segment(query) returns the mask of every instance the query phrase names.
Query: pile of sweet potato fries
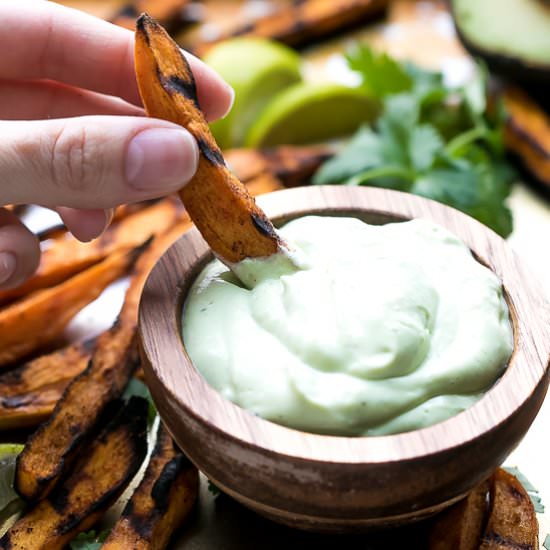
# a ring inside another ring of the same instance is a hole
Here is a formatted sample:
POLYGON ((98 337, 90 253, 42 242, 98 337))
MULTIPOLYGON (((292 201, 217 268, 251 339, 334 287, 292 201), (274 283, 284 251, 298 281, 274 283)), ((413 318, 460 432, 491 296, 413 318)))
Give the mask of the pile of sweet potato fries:
MULTIPOLYGON (((229 171, 198 110, 189 107, 194 101, 175 85, 166 90, 166 82, 189 78, 187 64, 182 65, 178 48, 152 19, 144 18, 137 28, 137 74, 145 105, 160 104, 158 116, 183 121, 202 142, 198 179, 181 192, 185 207, 174 197, 121 209, 104 235, 90 244, 79 243, 60 229, 44 234, 46 247, 38 272, 18 289, 0 292, 0 430, 34 429, 17 461, 15 489, 27 503, 22 515, 0 540, 0 549, 61 549, 79 533, 91 529, 129 484, 146 458, 148 402, 137 396, 124 401, 123 394, 133 376, 141 376, 136 332, 139 298, 149 271, 168 246, 191 226, 191 218, 202 221, 202 233, 208 235, 209 223, 220 223, 216 205, 202 210, 206 191, 214 201, 220 188, 229 189, 223 201, 239 200, 232 212, 255 212, 253 203, 241 188, 242 181, 252 196, 307 182, 318 166, 333 153, 330 147, 283 147, 269 151, 236 150, 224 152, 229 171), (111 329, 88 341, 61 345, 64 330, 73 317, 114 281, 127 275, 130 281, 121 310, 111 329)), ((198 495, 198 472, 176 446, 161 422, 154 447, 143 477, 102 547, 110 549, 165 549, 174 531, 184 523, 198 495)), ((432 522, 430 548, 465 550, 503 548, 537 548, 538 524, 529 496, 515 478, 500 469, 466 498, 432 522)), ((355 17, 386 4, 380 1, 332 2, 322 0, 294 3, 283 13, 268 19, 255 29, 262 35, 284 37, 290 44, 303 43, 309 26, 318 32, 344 24, 347 15, 355 17), (293 31, 280 32, 299 11, 301 18, 293 31)), ((118 18, 132 18, 139 10, 148 9, 168 25, 188 1, 137 1, 118 18)), ((242 251, 228 248, 217 245, 232 262, 242 257, 242 251)), ((263 246, 277 245, 277 236, 265 232, 263 246)))

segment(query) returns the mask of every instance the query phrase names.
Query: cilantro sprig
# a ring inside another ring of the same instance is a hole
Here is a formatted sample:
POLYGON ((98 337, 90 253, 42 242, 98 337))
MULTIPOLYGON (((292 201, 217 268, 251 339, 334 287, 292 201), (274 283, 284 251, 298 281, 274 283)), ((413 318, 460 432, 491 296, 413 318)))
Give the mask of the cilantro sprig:
POLYGON ((361 76, 361 87, 368 95, 382 103, 381 114, 373 127, 362 127, 342 151, 323 165, 314 178, 315 184, 334 184, 365 185, 389 188, 414 193, 452 206, 476 218, 505 237, 512 232, 512 217, 506 201, 516 174, 505 158, 503 142, 504 112, 499 104, 487 109, 487 74, 480 65, 475 76, 466 86, 458 88, 445 87, 441 73, 425 70, 409 63, 401 63, 384 53, 376 53, 365 45, 359 45, 347 54, 348 65, 361 76))

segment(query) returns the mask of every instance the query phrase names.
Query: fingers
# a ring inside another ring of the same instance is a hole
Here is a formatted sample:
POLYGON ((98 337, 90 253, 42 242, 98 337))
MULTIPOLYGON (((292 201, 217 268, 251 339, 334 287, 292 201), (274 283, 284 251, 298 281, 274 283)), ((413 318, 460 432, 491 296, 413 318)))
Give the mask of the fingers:
MULTIPOLYGON (((0 75, 7 79, 49 79, 110 95, 116 96, 136 105, 141 105, 135 77, 133 56, 134 36, 132 32, 75 10, 61 6, 53 2, 9 0, 1 0, 0 5, 0 20, 2 24, 0 35, 0 75)), ((231 89, 215 72, 193 56, 188 57, 196 78, 199 101, 208 119, 212 120, 227 113, 231 106, 233 94, 231 89)))
POLYGON ((76 209, 64 207, 58 207, 56 210, 60 216, 63 222, 68 229, 75 237, 81 241, 86 242, 98 237, 104 232, 112 220, 114 213, 113 209, 102 210, 102 209, 91 210, 81 209, 76 209))
POLYGON ((186 130, 171 123, 150 118, 93 116, 56 120, 24 122, 0 122, 0 204, 19 203, 33 203, 51 207, 63 206, 90 210, 110 208, 117 205, 164 196, 181 188, 195 173, 198 163, 198 148, 196 142, 186 130))
POLYGON ((143 109, 117 98, 49 81, 30 81, 0 80, 0 119, 7 120, 30 120, 54 118, 62 118, 96 114, 138 116, 145 116, 143 109))
POLYGON ((2 208, 0 211, 0 289, 5 289, 14 287, 18 285, 31 275, 37 269, 39 261, 40 255, 39 243, 37 239, 20 221, 14 214, 2 208))

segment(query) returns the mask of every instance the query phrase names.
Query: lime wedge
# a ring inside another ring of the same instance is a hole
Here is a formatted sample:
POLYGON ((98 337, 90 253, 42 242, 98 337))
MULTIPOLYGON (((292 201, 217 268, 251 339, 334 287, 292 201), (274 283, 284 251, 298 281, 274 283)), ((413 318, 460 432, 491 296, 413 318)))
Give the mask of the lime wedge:
POLYGON ((359 90, 338 84, 326 83, 299 83, 278 94, 265 108, 250 129, 244 144, 249 147, 266 147, 284 144, 302 144, 313 143, 351 134, 361 125, 372 121, 378 113, 378 103, 359 90))
POLYGON ((235 90, 235 101, 231 112, 223 119, 212 124, 211 129, 219 145, 223 148, 242 146, 248 129, 268 102, 281 90, 301 80, 300 65, 300 56, 290 48, 270 40, 254 38, 236 38, 221 43, 209 50, 203 60, 219 73, 235 90))
POLYGON ((18 496, 13 488, 13 484, 16 458, 23 448, 23 445, 17 444, 0 444, 0 519, 2 516, 2 512, 10 503, 18 498, 18 496))

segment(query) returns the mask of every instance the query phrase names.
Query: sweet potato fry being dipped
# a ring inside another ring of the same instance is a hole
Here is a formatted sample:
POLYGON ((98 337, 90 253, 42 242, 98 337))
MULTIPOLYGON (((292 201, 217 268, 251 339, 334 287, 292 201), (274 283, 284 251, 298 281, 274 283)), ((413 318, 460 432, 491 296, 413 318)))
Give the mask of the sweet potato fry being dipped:
POLYGON ((102 547, 103 550, 163 550, 167 545, 174 531, 180 526, 192 509, 198 494, 199 480, 198 471, 185 456, 176 448, 170 435, 161 422, 157 435, 157 441, 142 481, 136 489, 102 547))
POLYGON ((216 255, 230 267, 248 257, 266 257, 278 253, 289 255, 288 247, 281 239, 268 218, 257 206, 245 187, 228 169, 199 106, 193 75, 188 64, 177 45, 168 35, 160 25, 147 15, 142 15, 137 22, 135 49, 135 66, 140 93, 148 115, 171 121, 185 127, 196 139, 201 152, 197 172, 190 182, 181 189, 180 196, 191 218, 216 255))
POLYGON ((59 338, 68 323, 83 307, 91 302, 112 282, 126 273, 141 252, 139 248, 128 251, 118 252, 96 265, 51 288, 36 292, 0 311, 0 368, 10 364, 59 338))
POLYGON ((132 397, 129 402, 105 428, 93 442, 79 460, 70 474, 48 497, 40 502, 21 517, 0 540, 0 550, 55 550, 64 548, 67 543, 79 533, 90 528, 119 496, 136 473, 145 457, 147 449, 147 417, 148 403, 144 398, 132 397))
POLYGON ((308 0, 300 2, 295 2, 255 21, 245 23, 222 34, 212 41, 206 41, 193 48, 194 53, 201 56, 213 45, 221 41, 237 36, 248 36, 274 39, 294 47, 302 47, 314 41, 340 31, 352 25, 356 25, 380 14, 388 4, 388 0, 308 0))
POLYGON ((114 252, 129 249, 140 245, 153 235, 163 233, 181 218, 186 216, 181 207, 172 199, 166 199, 129 215, 116 222, 100 237, 89 243, 83 243, 64 234, 60 235, 42 255, 40 265, 37 272, 23 284, 14 289, 0 292, 0 304, 8 302, 26 295, 31 292, 52 286, 65 280, 69 277, 101 261, 114 252))
POLYGON ((74 344, 27 362, 7 372, 0 375, 0 430, 5 430, 36 426, 47 419, 70 382, 85 369, 95 346, 95 339, 90 341, 74 344))
POLYGON ((136 264, 122 309, 117 320, 110 330, 102 334, 97 340, 95 350, 87 368, 71 382, 46 423, 41 425, 29 439, 18 459, 15 477, 15 488, 24 499, 32 501, 46 496, 70 466, 80 445, 90 438, 96 429, 101 416, 122 393, 139 363, 136 342, 137 313, 142 287, 154 263, 171 243, 189 227, 190 223, 185 221, 177 224, 167 233, 153 240, 136 264))

